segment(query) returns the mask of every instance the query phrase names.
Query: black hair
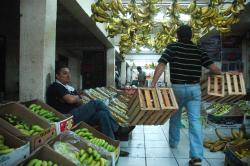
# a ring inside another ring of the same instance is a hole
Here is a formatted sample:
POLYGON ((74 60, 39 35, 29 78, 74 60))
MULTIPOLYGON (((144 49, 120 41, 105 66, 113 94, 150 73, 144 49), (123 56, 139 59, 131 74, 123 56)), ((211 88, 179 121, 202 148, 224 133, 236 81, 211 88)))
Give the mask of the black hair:
POLYGON ((143 69, 139 66, 138 65, 137 70, 141 70, 143 69))
POLYGON ((191 40, 192 36, 192 30, 190 26, 186 25, 181 25, 177 30, 177 36, 179 41, 183 42, 187 42, 191 40))
POLYGON ((63 62, 58 61, 57 63, 56 61, 55 74, 60 74, 61 69, 64 68, 68 68, 68 66, 63 62))

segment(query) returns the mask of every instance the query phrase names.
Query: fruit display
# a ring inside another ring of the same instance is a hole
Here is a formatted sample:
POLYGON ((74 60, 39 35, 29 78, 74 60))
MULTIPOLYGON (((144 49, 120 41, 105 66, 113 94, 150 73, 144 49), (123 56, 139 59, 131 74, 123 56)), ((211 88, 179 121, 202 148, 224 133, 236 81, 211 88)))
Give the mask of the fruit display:
POLYGON ((250 157, 250 149, 246 148, 241 148, 243 149, 239 149, 239 151, 235 151, 236 156, 241 159, 246 157, 250 157))
POLYGON ((232 110, 233 107, 229 104, 224 104, 216 103, 212 105, 212 107, 214 110, 214 112, 212 114, 215 116, 222 116, 228 113, 232 110))
POLYGON ((89 90, 84 90, 85 93, 92 99, 96 100, 97 99, 104 100, 108 98, 108 97, 104 95, 93 89, 87 89, 89 90))
POLYGON ((8 146, 4 144, 5 140, 4 136, 0 134, 0 155, 2 155, 10 153, 14 151, 15 149, 16 148, 11 148, 8 146))
POLYGON ((237 105, 238 105, 241 110, 247 115, 250 115, 250 106, 246 104, 246 101, 240 100, 237 105))
POLYGON ((26 166, 58 166, 58 164, 51 162, 53 161, 40 160, 36 158, 35 158, 31 160, 30 160, 26 166))
POLYGON ((117 92, 115 91, 116 90, 110 87, 106 88, 107 87, 99 87, 92 89, 92 88, 85 90, 84 89, 84 93, 86 93, 90 98, 95 100, 98 99, 103 100, 111 98, 115 96, 116 94, 117 96, 117 92))
POLYGON ((239 130, 240 131, 236 131, 236 130, 232 128, 231 131, 231 136, 223 136, 218 129, 215 129, 215 132, 216 134, 219 139, 215 141, 208 140, 204 140, 204 147, 209 148, 211 152, 222 151, 224 150, 226 145, 228 144, 236 146, 236 145, 240 145, 244 143, 250 139, 249 135, 246 132, 245 126, 243 124, 239 130))
POLYGON ((76 157, 80 162, 80 163, 85 165, 88 166, 106 166, 107 164, 107 160, 101 157, 101 155, 95 150, 89 147, 87 150, 82 149, 74 153, 76 157))
POLYGON ((231 25, 238 23, 240 20, 239 15, 245 8, 246 1, 242 0, 235 0, 231 3, 223 0, 211 0, 207 5, 203 4, 198 4, 196 0, 192 0, 189 5, 179 3, 177 0, 173 0, 167 7, 164 5, 160 6, 161 0, 143 0, 142 3, 138 3, 134 0, 130 0, 127 4, 123 4, 121 0, 98 0, 91 5, 92 15, 91 17, 95 22, 106 23, 106 30, 109 37, 119 36, 120 40, 119 45, 119 49, 122 55, 126 54, 134 48, 139 52, 141 47, 147 47, 153 49, 160 54, 168 43, 176 41, 176 31, 178 26, 184 23, 190 25, 193 31, 192 41, 197 43, 200 38, 210 31, 214 29, 221 33, 227 33, 231 31, 231 25), (182 13, 190 16, 190 21, 182 21, 180 18, 182 13), (164 15, 161 21, 154 19, 156 15, 161 12, 164 15))
POLYGON ((43 108, 41 108, 43 107, 37 104, 32 104, 28 107, 29 109, 29 110, 35 113, 41 117, 52 123, 53 122, 57 122, 61 120, 56 116, 54 112, 49 111, 43 108))
POLYGON ((2 118, 8 122, 16 128, 23 134, 27 136, 32 136, 36 135, 40 133, 45 130, 40 126, 38 125, 30 125, 24 121, 20 120, 21 119, 16 116, 11 114, 5 114, 0 118, 2 118))
POLYGON ((83 128, 75 130, 75 133, 80 136, 84 138, 85 139, 89 140, 91 143, 103 148, 110 152, 114 152, 115 151, 115 147, 114 146, 109 144, 108 142, 103 139, 94 137, 92 133, 86 128, 83 128))
POLYGON ((105 159, 101 157, 100 153, 90 147, 89 147, 85 149, 79 149, 69 143, 61 142, 62 141, 57 141, 53 146, 55 151, 65 157, 71 161, 75 164, 81 166, 106 166, 108 165, 108 161, 105 159))

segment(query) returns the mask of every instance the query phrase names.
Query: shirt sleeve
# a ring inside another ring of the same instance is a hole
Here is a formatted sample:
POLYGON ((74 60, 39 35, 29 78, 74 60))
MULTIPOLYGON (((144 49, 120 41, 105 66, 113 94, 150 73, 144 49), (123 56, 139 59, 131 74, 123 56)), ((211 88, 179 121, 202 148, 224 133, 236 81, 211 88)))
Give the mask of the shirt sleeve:
POLYGON ((160 63, 168 64, 166 63, 171 62, 174 55, 174 51, 171 46, 172 45, 168 45, 163 53, 161 57, 158 61, 160 63))
POLYGON ((211 64, 215 63, 210 59, 212 58, 208 57, 207 53, 204 51, 202 51, 202 52, 201 56, 202 54, 201 61, 202 66, 206 67, 207 69, 211 64))
POLYGON ((58 85, 56 89, 57 96, 60 98, 62 98, 66 95, 71 93, 64 87, 62 85, 58 85))

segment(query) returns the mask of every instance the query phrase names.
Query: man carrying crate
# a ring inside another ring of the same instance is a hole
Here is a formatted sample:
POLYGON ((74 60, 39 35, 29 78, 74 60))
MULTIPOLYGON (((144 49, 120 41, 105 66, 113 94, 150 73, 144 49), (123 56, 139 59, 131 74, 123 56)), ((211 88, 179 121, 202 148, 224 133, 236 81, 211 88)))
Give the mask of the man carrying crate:
POLYGON ((190 154, 190 158, 189 165, 197 166, 200 165, 203 158, 203 140, 202 127, 200 121, 201 97, 200 79, 202 71, 202 66, 208 68, 212 74, 221 74, 220 70, 211 60, 204 51, 197 46, 191 41, 192 35, 192 31, 190 27, 186 25, 181 25, 177 30, 177 35, 178 41, 167 45, 165 50, 161 57, 158 61, 159 63, 156 68, 151 86, 155 87, 158 80, 161 75, 165 69, 166 64, 170 62, 170 80, 179 106, 179 110, 170 118, 169 137, 169 143, 171 148, 176 148, 180 140, 181 114, 182 107, 186 107, 188 115, 189 127, 190 154))

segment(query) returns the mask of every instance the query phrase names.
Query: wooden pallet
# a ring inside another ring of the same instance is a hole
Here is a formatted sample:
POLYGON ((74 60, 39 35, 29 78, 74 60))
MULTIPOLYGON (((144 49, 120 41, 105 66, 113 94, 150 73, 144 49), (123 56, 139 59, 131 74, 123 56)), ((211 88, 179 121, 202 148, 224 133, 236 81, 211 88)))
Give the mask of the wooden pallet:
POLYGON ((244 97, 246 93, 244 81, 242 73, 238 74, 224 73, 226 74, 214 76, 212 77, 217 77, 215 82, 215 78, 208 77, 208 79, 201 82, 202 96, 202 100, 209 102, 216 102, 225 103, 227 102, 234 103, 238 101, 244 97), (220 77, 219 79, 224 80, 224 82, 217 79, 220 77), (224 93, 223 91, 224 88, 224 93))
POLYGON ((158 125, 163 124, 168 120, 171 115, 172 111, 170 110, 176 110, 178 107, 172 90, 167 88, 138 88, 138 90, 131 99, 128 106, 129 109, 128 114, 129 118, 129 123, 132 125, 141 125, 139 124, 148 125, 158 125))

